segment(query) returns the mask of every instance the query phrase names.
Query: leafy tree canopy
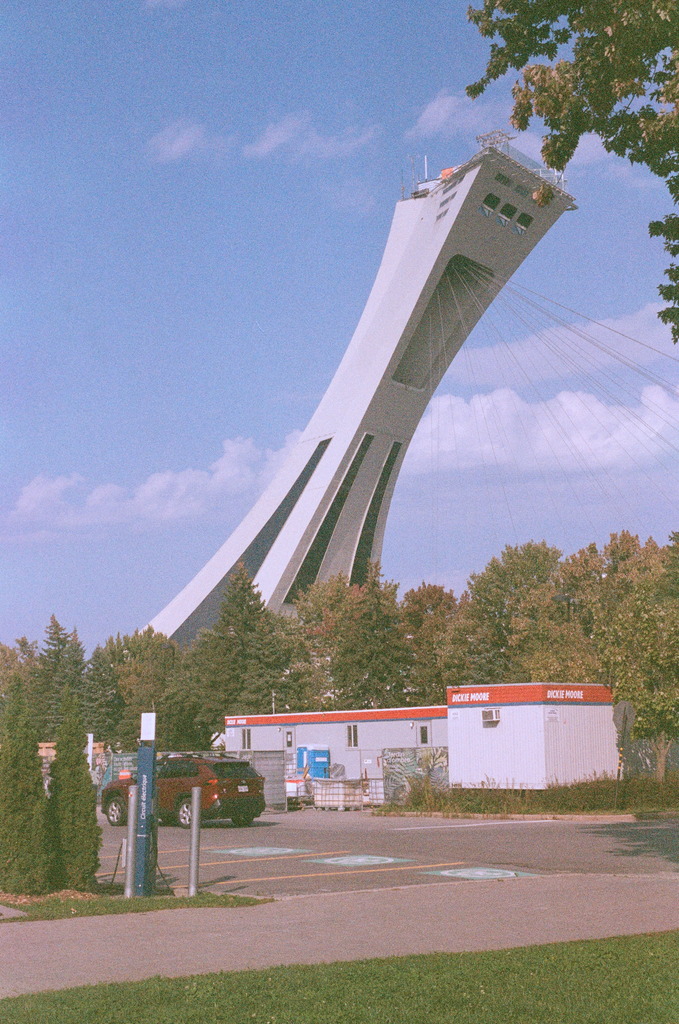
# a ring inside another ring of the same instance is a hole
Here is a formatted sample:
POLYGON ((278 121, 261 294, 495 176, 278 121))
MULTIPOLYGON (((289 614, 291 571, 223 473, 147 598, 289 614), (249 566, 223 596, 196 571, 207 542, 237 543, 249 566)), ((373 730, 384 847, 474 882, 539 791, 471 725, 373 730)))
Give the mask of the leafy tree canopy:
MULTIPOLYGON (((541 154, 549 167, 563 171, 584 133, 597 133, 607 151, 644 165, 665 181, 675 204, 679 204, 679 13, 675 0, 549 0, 484 0, 482 7, 470 7, 467 15, 483 36, 493 40, 485 75, 466 89, 471 98, 480 95, 490 83, 513 69, 522 72, 512 91, 514 102, 511 123, 518 131, 526 130, 533 115, 542 119, 547 130, 541 154)), ((671 326, 674 342, 679 342, 679 265, 672 262, 666 272, 668 282, 659 286, 660 295, 669 305, 659 313, 661 320, 671 326)), ((666 252, 672 257, 679 257, 679 213, 668 213, 663 220, 650 222, 650 235, 663 238, 666 252)))

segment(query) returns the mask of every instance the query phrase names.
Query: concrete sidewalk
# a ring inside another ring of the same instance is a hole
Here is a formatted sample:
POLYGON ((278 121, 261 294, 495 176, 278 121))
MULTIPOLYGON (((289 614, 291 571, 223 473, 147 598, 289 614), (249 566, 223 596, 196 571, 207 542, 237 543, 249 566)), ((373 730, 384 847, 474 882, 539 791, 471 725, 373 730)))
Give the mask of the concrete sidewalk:
POLYGON ((0 925, 0 997, 97 983, 137 980, 154 975, 173 976, 268 967, 273 965, 338 961, 420 953, 495 949, 550 942, 679 929, 679 877, 679 873, 648 875, 551 875, 495 881, 461 881, 387 889, 291 897, 249 908, 183 910, 0 925))

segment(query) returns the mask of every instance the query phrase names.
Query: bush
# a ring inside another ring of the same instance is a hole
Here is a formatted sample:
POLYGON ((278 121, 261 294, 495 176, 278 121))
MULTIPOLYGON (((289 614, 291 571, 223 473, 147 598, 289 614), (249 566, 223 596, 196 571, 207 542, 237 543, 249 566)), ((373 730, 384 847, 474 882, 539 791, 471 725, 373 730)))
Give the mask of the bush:
POLYGON ((672 810, 679 811, 679 773, 668 773, 663 783, 658 783, 655 778, 647 776, 634 776, 616 783, 616 779, 604 777, 580 781, 569 785, 551 786, 544 790, 524 790, 502 789, 490 785, 471 789, 453 788, 435 789, 428 779, 414 781, 405 803, 405 809, 426 812, 434 811, 454 815, 477 814, 582 813, 614 810, 639 813, 672 810))

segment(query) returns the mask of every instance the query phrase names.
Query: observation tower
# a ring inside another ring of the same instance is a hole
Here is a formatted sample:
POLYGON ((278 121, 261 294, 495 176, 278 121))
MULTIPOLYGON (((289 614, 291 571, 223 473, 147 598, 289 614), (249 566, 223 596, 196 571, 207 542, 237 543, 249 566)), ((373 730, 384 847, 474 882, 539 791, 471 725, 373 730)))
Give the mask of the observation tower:
POLYGON ((287 611, 306 586, 342 572, 354 583, 364 582, 369 561, 379 559, 391 497, 407 448, 432 395, 464 341, 502 287, 564 211, 575 208, 561 178, 511 148, 507 134, 498 131, 479 138, 480 151, 462 165, 446 169, 438 177, 419 183, 409 196, 398 201, 381 263, 360 321, 336 373, 311 420, 275 478, 222 547, 150 625, 187 646, 201 629, 213 627, 233 571, 241 561, 273 611, 287 611))

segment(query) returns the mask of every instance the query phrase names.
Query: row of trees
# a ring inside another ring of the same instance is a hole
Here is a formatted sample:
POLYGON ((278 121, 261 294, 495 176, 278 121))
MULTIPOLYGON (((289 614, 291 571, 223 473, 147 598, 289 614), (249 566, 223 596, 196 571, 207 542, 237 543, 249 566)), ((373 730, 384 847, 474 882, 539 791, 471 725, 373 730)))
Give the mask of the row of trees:
POLYGON ((63 690, 58 711, 60 720, 56 743, 56 755, 51 767, 48 789, 43 782, 42 762, 38 754, 38 739, 33 714, 21 683, 16 681, 7 697, 0 743, 0 890, 9 893, 39 893, 64 889, 87 889, 92 887, 99 862, 98 855, 101 839, 96 813, 96 791, 93 787, 84 753, 85 732, 76 700, 68 687, 63 690))
POLYGON ((351 585, 342 576, 313 585, 297 601, 295 618, 270 613, 242 567, 234 574, 217 623, 185 650, 153 630, 108 639, 87 662, 76 632, 68 633, 52 618, 42 649, 24 639, 1 651, 5 683, 18 678, 24 682, 35 723, 44 739, 52 738, 59 726, 59 693, 67 682, 84 710, 86 729, 116 748, 135 748, 141 712, 154 708, 158 714, 158 741, 165 749, 204 749, 223 727, 224 715, 266 713, 276 709, 304 710, 443 704, 446 685, 549 681, 567 684, 603 683, 636 707, 636 735, 651 739, 662 774, 670 743, 679 736, 679 536, 673 533, 667 547, 624 533, 613 535, 603 548, 591 545, 568 557, 543 541, 508 547, 481 572, 472 576, 461 598, 440 586, 424 583, 398 599, 396 583, 384 580, 374 564, 363 586, 351 585))

